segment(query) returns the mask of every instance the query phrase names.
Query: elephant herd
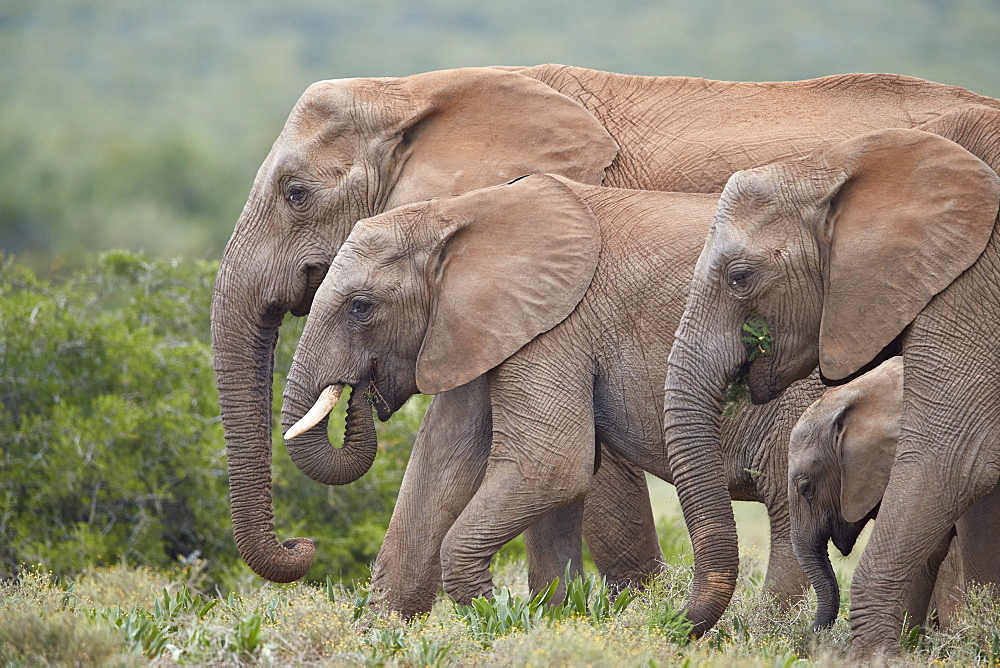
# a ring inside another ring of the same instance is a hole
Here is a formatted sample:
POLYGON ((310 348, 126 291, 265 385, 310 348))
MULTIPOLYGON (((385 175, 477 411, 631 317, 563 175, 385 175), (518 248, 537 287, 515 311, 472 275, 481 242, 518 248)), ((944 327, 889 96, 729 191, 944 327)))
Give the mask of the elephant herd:
POLYGON ((1000 227, 1000 101, 955 87, 889 74, 840 75, 799 82, 748 83, 621 75, 560 65, 454 69, 404 77, 322 81, 303 93, 258 173, 219 268, 211 310, 214 357, 228 455, 234 536, 250 569, 276 583, 301 579, 313 560, 309 539, 276 539, 271 496, 271 393, 274 349, 283 314, 309 315, 286 385, 282 417, 288 453, 303 473, 324 484, 348 484, 369 470, 377 449, 372 407, 383 421, 418 391, 435 395, 421 425, 372 579, 390 607, 409 617, 429 610, 440 586, 462 603, 491 591, 490 558, 504 543, 524 533, 533 590, 581 564, 582 539, 612 586, 640 583, 663 566, 643 472, 675 483, 694 550, 694 580, 684 612, 698 635, 714 626, 732 598, 739 563, 731 499, 765 503, 771 524, 771 550, 765 586, 789 603, 811 583, 818 593, 817 627, 833 622, 840 600, 825 543, 849 553, 865 521, 880 515, 853 580, 850 612, 853 658, 895 653, 905 613, 921 621, 932 597, 942 612, 963 582, 1000 583, 1000 564, 983 541, 1000 526, 1000 402, 1000 227), (344 448, 330 447, 326 416, 347 389, 350 393, 344 448), (752 402, 722 410, 734 388, 747 389, 752 402))

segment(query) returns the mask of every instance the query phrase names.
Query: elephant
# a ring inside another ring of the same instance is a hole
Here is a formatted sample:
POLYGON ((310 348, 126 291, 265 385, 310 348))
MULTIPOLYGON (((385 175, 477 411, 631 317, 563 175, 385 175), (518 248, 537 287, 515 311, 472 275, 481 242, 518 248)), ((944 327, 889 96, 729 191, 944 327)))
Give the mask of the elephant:
MULTIPOLYGON (((826 548, 829 538, 844 556, 849 555, 867 521, 876 519, 896 455, 903 397, 903 359, 898 355, 845 384, 830 389, 805 410, 791 432, 788 450, 788 495, 793 549, 817 594, 818 606, 813 628, 820 629, 832 625, 839 611, 840 591, 826 548)), ((910 590, 904 609, 910 624, 923 625, 930 609, 935 609, 941 625, 947 627, 965 589, 964 560, 973 563, 991 559, 992 538, 1000 529, 1000 520, 991 514, 992 496, 986 497, 959 518, 950 537, 930 558, 910 590)))
MULTIPOLYGON (((851 586, 852 659, 861 660, 897 652, 907 589, 965 510, 996 487, 1000 462, 1000 421, 994 400, 1000 387, 998 328, 1000 313, 997 213, 1000 194, 1000 111, 983 105, 953 111, 918 129, 884 129, 862 134, 797 158, 735 173, 727 182, 692 281, 689 299, 668 361, 664 407, 665 439, 677 489, 693 541, 711 545, 712 561, 696 566, 696 581, 732 579, 738 562, 731 507, 713 500, 725 492, 725 480, 718 466, 720 401, 729 384, 746 384, 754 404, 773 400, 791 383, 817 369, 829 384, 845 382, 897 353, 905 360, 899 445, 879 512, 891 521, 877 521, 851 586), (740 333, 744 324, 754 332, 750 345, 740 333)), ((974 578, 995 581, 996 559, 969 567, 985 571, 974 578)), ((688 606, 714 594, 724 610, 729 594, 694 590, 688 606)), ((987 512, 996 512, 996 502, 987 502, 987 512)))
MULTIPOLYGON (((829 539, 845 557, 850 554, 867 522, 875 519, 888 481, 898 442, 903 389, 903 358, 896 356, 846 384, 828 390, 804 412, 792 430, 788 448, 788 493, 793 548, 817 595, 817 609, 813 627, 818 630, 833 624, 839 612, 840 592, 827 549, 829 539)), ((940 618, 947 620, 955 602, 955 580, 961 581, 961 559, 951 540, 947 546, 952 563, 944 571, 949 575, 938 582, 936 577, 943 554, 935 554, 926 568, 927 577, 923 587, 915 587, 905 608, 912 623, 923 625, 932 587, 940 618)))
MULTIPOLYGON (((403 206, 357 223, 316 294, 287 379, 282 416, 286 442, 326 453, 326 417, 347 385, 352 387, 347 418, 371 411, 366 396, 384 421, 415 393, 439 394, 484 376, 489 392, 492 430, 476 448, 489 452, 487 468, 474 495, 452 524, 440 548, 444 589, 462 603, 491 592, 490 559, 502 545, 559 508, 574 507, 589 491, 595 460, 595 438, 620 458, 669 482, 672 478, 663 455, 661 414, 664 367, 695 263, 717 201, 717 195, 626 190, 581 184, 543 173, 457 196, 403 206)), ((800 384, 773 406, 737 408, 724 428, 724 465, 732 498, 774 503, 785 494, 786 438, 795 419, 823 388, 817 379, 800 384)), ((581 560, 577 536, 571 561, 578 568, 581 560)))
MULTIPOLYGON (((525 173, 552 172, 586 183, 642 189, 718 192, 732 172, 832 145, 845 137, 880 127, 914 127, 959 107, 996 102, 960 88, 895 75, 842 75, 800 82, 736 83, 681 77, 628 76, 558 65, 531 67, 462 68, 403 77, 331 80, 312 84, 299 99, 261 167, 222 259, 212 300, 212 345, 227 453, 234 536, 241 556, 255 573, 274 581, 293 581, 305 575, 315 553, 311 540, 295 538, 277 542, 271 495, 271 392, 274 348, 283 316, 308 314, 315 291, 355 222, 402 204, 498 184, 525 173)), ((373 572, 373 585, 387 591, 387 603, 407 615, 428 609, 440 582, 439 550, 441 539, 474 492, 487 455, 466 446, 490 428, 485 381, 475 381, 435 397, 419 431, 397 504, 373 572)), ((584 512, 584 535, 597 564, 612 582, 627 582, 657 570, 661 560, 643 475, 605 449, 588 497, 596 508, 619 508, 614 514, 584 512), (607 521, 613 514, 628 521, 607 521)), ((309 477, 326 482, 346 482, 366 465, 367 455, 343 467, 326 459, 303 459, 293 445, 288 453, 309 477)), ((552 536, 570 535, 565 531, 546 531, 540 539, 527 535, 530 568, 543 572, 537 549, 554 547, 552 536)), ((803 573, 780 573, 776 591, 794 591, 806 583, 803 573)), ((338 450, 341 459, 352 457, 353 446, 338 450)))

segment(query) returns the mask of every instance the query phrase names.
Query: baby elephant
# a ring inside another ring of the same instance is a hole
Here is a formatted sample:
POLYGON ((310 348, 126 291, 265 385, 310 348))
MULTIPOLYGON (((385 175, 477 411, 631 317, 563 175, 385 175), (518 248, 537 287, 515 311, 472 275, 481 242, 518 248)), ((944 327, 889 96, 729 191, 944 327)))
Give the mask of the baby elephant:
MULTIPOLYGON (((793 549, 817 593, 818 607, 813 626, 818 629, 832 625, 838 614, 840 598, 838 584, 827 552, 827 541, 831 538, 842 555, 850 554, 860 533, 869 520, 875 518, 890 476, 898 440, 903 391, 903 357, 894 357, 848 384, 829 390, 805 411, 792 431, 789 447, 789 505, 791 517, 793 549)), ((945 624, 961 595, 962 559, 957 548, 959 541, 950 537, 921 573, 923 581, 913 585, 907 610, 911 623, 922 624, 925 618, 932 586, 934 596, 929 600, 937 609, 940 621, 945 624)))
MULTIPOLYGON (((532 175, 504 185, 399 208, 358 223, 320 286, 287 380, 283 422, 289 446, 314 448, 318 457, 331 456, 324 419, 346 384, 353 388, 348 408, 348 427, 368 406, 364 394, 385 420, 415 392, 439 393, 486 375, 492 409, 484 450, 490 453, 479 489, 454 520, 441 548, 442 579, 447 592, 463 603, 491 591, 490 559, 501 546, 534 523, 584 498, 596 467, 595 437, 629 462, 671 482, 662 433, 663 381, 667 357, 687 294, 687 287, 716 203, 715 195, 641 192, 581 185, 548 175, 532 175)), ((713 470, 735 498, 767 502, 775 530, 787 516, 786 474, 788 434, 797 416, 820 392, 817 382, 790 388, 778 406, 745 406, 723 425, 724 455, 713 470)), ((786 534, 775 533, 771 566, 780 567, 775 546, 788 545, 785 574, 799 573, 786 534)), ((579 531, 551 534, 552 545, 572 541, 580 551, 579 531)), ((695 560, 710 558, 715 546, 696 544, 695 560)), ((440 509, 406 509, 411 522, 440 509)), ((732 583, 716 578, 706 585, 731 592, 732 583)))

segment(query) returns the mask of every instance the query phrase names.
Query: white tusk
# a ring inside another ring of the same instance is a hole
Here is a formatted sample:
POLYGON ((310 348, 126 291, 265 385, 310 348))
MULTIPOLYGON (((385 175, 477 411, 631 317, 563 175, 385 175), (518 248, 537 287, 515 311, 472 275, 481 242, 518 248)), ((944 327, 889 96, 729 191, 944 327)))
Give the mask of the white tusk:
POLYGON ((322 392, 311 409, 284 434, 284 440, 289 440, 298 436, 312 428, 330 413, 339 400, 344 388, 343 383, 326 387, 322 392))

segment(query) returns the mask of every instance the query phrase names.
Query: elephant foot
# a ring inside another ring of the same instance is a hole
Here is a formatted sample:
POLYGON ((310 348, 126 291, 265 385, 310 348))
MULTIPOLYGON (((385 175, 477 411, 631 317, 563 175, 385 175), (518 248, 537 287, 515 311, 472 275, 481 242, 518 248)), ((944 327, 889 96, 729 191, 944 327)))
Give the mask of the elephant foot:
POLYGON ((852 634, 851 648, 848 657, 850 663, 877 666, 887 665, 891 659, 898 657, 901 651, 899 640, 903 625, 904 619, 891 614, 858 614, 858 610, 851 610, 852 634))
POLYGON ((475 584, 450 582, 445 579, 444 586, 445 592, 454 598, 456 602, 462 605, 470 605, 473 599, 482 597, 491 598, 494 587, 492 578, 487 571, 486 579, 475 584))
POLYGON ((442 550, 442 584, 445 592, 456 600, 460 605, 470 605, 473 598, 484 597, 491 598, 494 587, 492 575, 489 569, 490 559, 475 559, 463 558, 458 555, 449 554, 446 550, 442 550))
POLYGON ((412 591, 380 585, 372 581, 372 591, 380 608, 398 614, 403 620, 410 621, 416 617, 430 612, 436 597, 436 592, 412 591))
POLYGON ((662 561, 654 568, 641 568, 623 573, 618 573, 611 575, 606 575, 606 584, 611 595, 616 596, 626 589, 631 589, 635 591, 640 591, 644 590, 649 582, 659 574, 664 573, 664 565, 662 561))
POLYGON ((803 586, 797 586, 790 589, 785 585, 765 582, 763 590, 771 595, 778 610, 784 612, 788 611, 806 598, 807 587, 803 586))
POLYGON ((897 658, 900 653, 900 648, 897 641, 887 645, 861 646, 856 646, 857 643, 852 642, 851 648, 847 660, 848 665, 858 665, 878 667, 889 666, 893 659, 897 658))
POLYGON ((473 599, 480 598, 493 599, 493 587, 491 586, 477 593, 473 591, 471 592, 467 590, 451 592, 446 589, 446 592, 460 605, 466 606, 471 605, 473 599))
POLYGON ((409 620, 419 615, 429 613, 436 599, 439 585, 440 564, 436 558, 420 560, 418 555, 409 554, 410 560, 402 560, 395 556, 391 542, 387 540, 373 565, 371 583, 373 593, 377 592, 380 606, 387 610, 395 612, 404 619, 409 620))

